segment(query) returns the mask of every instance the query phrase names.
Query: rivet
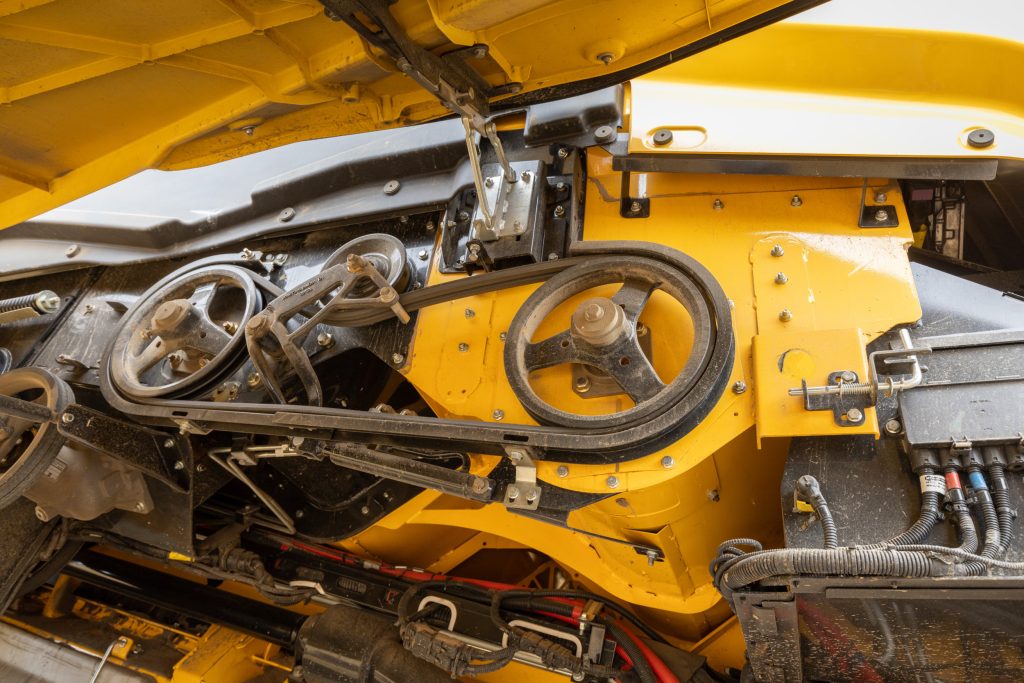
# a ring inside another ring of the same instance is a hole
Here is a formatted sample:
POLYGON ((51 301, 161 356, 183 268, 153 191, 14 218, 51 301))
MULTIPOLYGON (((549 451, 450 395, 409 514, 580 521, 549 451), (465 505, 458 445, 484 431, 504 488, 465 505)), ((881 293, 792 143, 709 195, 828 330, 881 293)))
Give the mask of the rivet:
POLYGON ((401 187, 401 183, 397 180, 391 180, 384 184, 383 191, 386 195, 394 195, 399 191, 401 187))
POLYGON ((883 192, 879 192, 875 194, 874 200, 876 204, 881 204, 887 201, 887 194, 883 192))
POLYGON ((288 222, 294 218, 296 214, 295 210, 290 207, 284 209, 279 213, 278 220, 281 222, 288 222))
POLYGON ((464 312, 464 314, 467 319, 471 319, 475 316, 475 312, 473 309, 467 308, 466 308, 464 312))

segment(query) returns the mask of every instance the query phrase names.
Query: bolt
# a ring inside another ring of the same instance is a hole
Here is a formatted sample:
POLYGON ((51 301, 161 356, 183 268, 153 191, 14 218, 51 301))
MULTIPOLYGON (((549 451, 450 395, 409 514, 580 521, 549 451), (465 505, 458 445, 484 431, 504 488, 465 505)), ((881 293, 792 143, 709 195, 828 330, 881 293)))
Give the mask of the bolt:
POLYGON ((182 460, 178 460, 176 461, 175 461, 173 466, 175 470, 179 471, 184 469, 185 465, 183 461, 182 460))
POLYGON ((619 487, 619 481, 617 476, 612 475, 607 478, 606 483, 608 487, 613 489, 619 487))
POLYGON ((523 171, 520 176, 520 177, 524 183, 528 183, 531 181, 532 175, 529 171, 523 171))
POLYGON ((405 357, 402 353, 397 352, 393 353, 391 358, 394 365, 400 366, 405 362, 405 357))
POLYGON ((163 441, 163 447, 166 449, 170 449, 174 447, 175 446, 175 442, 172 438, 168 438, 163 441))
POLYGON ((460 342, 462 343, 459 343, 458 348, 459 352, 464 352, 462 353, 468 352, 469 348, 469 344, 464 342, 460 342))
POLYGON ((475 312, 473 309, 467 308, 466 308, 464 312, 464 314, 467 319, 471 319, 475 316, 475 312))
POLYGON ((517 463, 522 460, 524 456, 524 452, 519 450, 511 450, 508 455, 509 458, 512 462, 517 463))
POLYGON ((610 52, 603 52, 596 55, 596 59, 606 65, 610 64, 615 59, 615 55, 610 52))
POLYGON ((633 201, 630 205, 630 213, 640 213, 642 209, 642 204, 638 201, 633 201))
POLYGON ((774 257, 779 257, 783 256, 785 252, 783 247, 779 244, 775 244, 770 251, 770 255, 774 257))
POLYGON ((504 418, 505 414, 502 409, 495 409, 492 414, 493 418, 498 421, 500 421, 504 418))
POLYGON ((299 509, 294 512, 294 517, 297 519, 302 519, 305 515, 305 514, 304 510, 300 509, 299 509))
POLYGON ((517 486, 513 484, 509 484, 506 489, 506 496, 509 501, 514 501, 520 496, 520 492, 517 486))
POLYGON ((662 457, 660 462, 663 468, 667 469, 671 469, 674 465, 674 459, 671 455, 667 455, 662 457))
POLYGON ((650 550, 645 553, 649 567, 653 567, 657 560, 659 556, 657 552, 653 550, 650 550))
POLYGON ((288 254, 284 253, 279 253, 274 257, 273 261, 276 265, 281 266, 287 262, 288 258, 288 254))
POLYGON ((279 222, 289 222, 294 218, 296 213, 294 209, 290 207, 288 207, 280 211, 278 218, 279 222))
POLYGON ((720 496, 718 489, 712 489, 707 491, 707 497, 709 501, 714 502, 719 502, 720 496))
POLYGON ((335 342, 334 338, 332 334, 327 332, 322 332, 317 335, 316 341, 317 345, 324 349, 328 349, 332 347, 335 342))
POLYGON ((733 393, 738 395, 746 392, 747 388, 747 384, 742 380, 738 380, 733 384, 732 389, 733 393))
POLYGON ((256 126, 249 125, 241 128, 245 135, 252 136, 254 132, 256 126))
POLYGON ((569 148, 563 147, 558 149, 557 156, 561 159, 566 159, 569 154, 569 148))
POLYGON ((64 424, 68 424, 72 423, 75 419, 75 415, 69 412, 64 412, 61 416, 61 422, 64 424))
POLYGON ((499 340, 503 342, 506 341, 507 336, 507 332, 502 332, 500 333, 499 334, 499 340))
POLYGON ((430 220, 432 221, 428 221, 425 227, 427 231, 432 231, 435 229, 435 225, 434 221, 430 220))
POLYGON ((145 512, 146 508, 145 504, 140 501, 135 504, 135 510, 138 512, 145 512))
POLYGON ((565 191, 567 186, 564 182, 557 182, 555 186, 556 191, 560 192, 565 191))
POLYGON ((474 493, 478 494, 482 494, 488 492, 488 483, 487 479, 480 477, 474 477, 471 484, 471 489, 474 493))
POLYGON ((360 511, 363 516, 368 516, 370 513, 370 509, 369 507, 365 505, 361 507, 360 511))
POLYGON ((196 470, 198 473, 202 473, 206 471, 206 466, 204 463, 200 463, 196 466, 196 470))
POLYGON ((551 261, 556 260, 558 260, 559 256, 556 252, 552 252, 547 255, 547 260, 551 261))
POLYGON ((716 210, 722 210, 724 207, 724 203, 720 198, 716 198, 713 202, 713 209, 716 210))
POLYGON ((565 465, 561 465, 556 468, 556 473, 559 478, 564 478, 568 476, 569 472, 569 468, 565 465))
POLYGON ((887 199, 887 194, 883 192, 879 192, 875 194, 874 200, 876 204, 880 204, 884 203, 887 199))
POLYGON ((538 496, 538 492, 536 487, 528 492, 527 497, 527 503, 533 503, 537 500, 538 496))
POLYGON ((788 322, 792 320, 793 316, 792 312, 788 309, 783 309, 778 316, 779 320, 783 322, 788 322))
POLYGON ((791 199, 791 206, 798 207, 802 206, 802 200, 799 195, 793 195, 791 199))
POLYGON ((874 215, 874 219, 878 222, 886 222, 889 218, 889 214, 887 210, 883 209, 878 209, 874 215))
POLYGON ((890 419, 885 423, 884 428, 886 432, 891 435, 897 435, 902 431, 902 426, 900 422, 896 419, 890 419))
POLYGON ((481 59, 487 56, 488 52, 488 46, 484 44, 476 44, 470 48, 472 56, 477 59, 481 59))
POLYGON ((401 183, 397 180, 391 180, 384 184, 383 191, 386 195, 394 195, 399 191, 401 187, 401 183))
POLYGON ((586 376, 578 376, 575 381, 575 388, 577 392, 582 393, 587 393, 591 387, 591 380, 586 376))
POLYGON ((857 378, 856 374, 851 371, 843 371, 840 376, 841 382, 846 383, 852 383, 856 382, 857 378))
POLYGON ((226 332, 230 334, 234 334, 238 329, 238 324, 233 322, 229 321, 224 323, 223 323, 222 327, 226 332))
POLYGON ((258 387, 262 382, 262 378, 259 372, 252 372, 248 374, 246 380, 247 386, 254 389, 258 387))
POLYGON ((565 214, 565 210, 563 206, 557 205, 554 209, 553 214, 555 218, 562 218, 565 214))
POLYGON ((850 408, 846 413, 847 420, 854 423, 858 423, 862 421, 864 416, 862 410, 855 408, 850 408))
POLYGON ((775 283, 780 285, 788 283, 788 276, 782 272, 778 272, 774 279, 775 283))
POLYGON ((599 320, 604 317, 604 309, 598 304, 594 303, 589 305, 584 311, 584 319, 589 322, 594 322, 599 320))
POLYGON ((72 258, 79 254, 80 250, 80 246, 77 244, 72 244, 66 248, 64 253, 67 258, 72 258))
POLYGON ((420 260, 425 261, 428 259, 429 255, 427 250, 425 249, 421 249, 418 253, 417 255, 419 259, 420 260))
POLYGON ((457 215, 457 219, 460 221, 467 221, 470 217, 470 216, 468 212, 463 210, 464 211, 460 211, 457 215))
POLYGON ((84 314, 88 315, 89 314, 93 313, 95 311, 95 307, 91 304, 86 304, 83 309, 84 314))
POLYGON ((35 515, 40 521, 44 522, 48 522, 50 519, 50 515, 45 512, 41 507, 37 506, 35 508, 35 515))

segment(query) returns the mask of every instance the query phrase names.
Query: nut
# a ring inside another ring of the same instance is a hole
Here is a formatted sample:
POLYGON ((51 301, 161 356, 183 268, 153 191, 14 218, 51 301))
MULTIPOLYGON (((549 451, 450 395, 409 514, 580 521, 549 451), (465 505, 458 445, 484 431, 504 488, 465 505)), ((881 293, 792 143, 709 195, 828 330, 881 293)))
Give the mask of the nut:
POLYGON ((778 316, 779 320, 783 322, 788 322, 792 320, 793 316, 792 312, 788 309, 783 309, 778 316))
POLYGON ((777 284, 786 284, 788 281, 788 276, 782 272, 778 272, 773 281, 777 284))
POLYGON ((770 251, 770 255, 774 257, 779 257, 783 256, 785 252, 783 247, 779 244, 775 244, 770 251))
POLYGON ((316 341, 317 345, 322 348, 327 349, 331 348, 335 344, 335 340, 332 334, 327 332, 322 332, 317 335, 316 341))
POLYGON ((791 199, 791 207, 798 207, 802 206, 802 198, 798 195, 793 195, 791 199))
POLYGON ((713 202, 713 209, 716 210, 722 210, 724 207, 724 203, 720 198, 716 198, 713 202))
POLYGON ((399 366, 403 365, 405 361, 405 357, 403 353, 396 352, 392 354, 391 359, 394 365, 399 366))
POLYGON ((469 348, 469 344, 464 342, 460 342, 458 346, 458 350, 463 353, 468 352, 469 348))
POLYGON ((733 384, 732 389, 733 393, 738 394, 736 395, 746 392, 747 388, 748 388, 746 382, 742 380, 738 380, 733 384))
POLYGON ((607 478, 606 483, 608 487, 613 489, 619 487, 619 481, 617 476, 612 475, 607 478))
POLYGON ((504 418, 505 414, 502 409, 493 409, 492 416, 495 420, 500 421, 504 418))

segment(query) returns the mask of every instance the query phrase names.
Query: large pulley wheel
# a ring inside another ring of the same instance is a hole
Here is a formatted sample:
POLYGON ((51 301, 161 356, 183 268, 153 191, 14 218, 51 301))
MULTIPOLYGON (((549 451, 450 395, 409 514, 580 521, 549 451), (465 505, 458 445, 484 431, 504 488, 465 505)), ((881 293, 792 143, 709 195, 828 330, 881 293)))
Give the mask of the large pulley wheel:
POLYGON ((213 265, 199 268, 158 282, 126 313, 109 355, 109 376, 115 387, 128 396, 142 398, 180 396, 203 389, 225 373, 244 346, 244 326, 262 305, 262 297, 250 274, 242 268, 228 265, 213 265))
MULTIPOLYGON (((55 423, 7 415, 0 415, 0 509, 5 508, 23 495, 50 466, 60 451, 65 441, 55 423)), ((73 393, 68 384, 44 369, 30 367, 15 369, 0 375, 0 395, 30 401, 46 407, 55 415, 60 415, 74 399, 73 393)))
POLYGON ((717 322, 701 284, 692 275, 650 258, 597 258, 557 274, 537 289, 526 301, 513 320, 506 337, 505 368, 509 382, 528 414, 543 424, 600 429, 622 429, 647 421, 688 397, 706 371, 716 345, 717 322), (557 408, 539 396, 531 382, 530 374, 553 366, 577 363, 610 377, 633 402, 634 406, 611 414, 597 415, 578 414, 557 408), (692 321, 693 340, 689 356, 673 379, 660 377, 639 343, 636 323, 654 292, 660 290, 682 305, 692 321), (617 291, 609 297, 597 296, 583 300, 574 309, 567 329, 539 341, 531 341, 543 322, 564 302, 591 289, 619 283, 617 291))

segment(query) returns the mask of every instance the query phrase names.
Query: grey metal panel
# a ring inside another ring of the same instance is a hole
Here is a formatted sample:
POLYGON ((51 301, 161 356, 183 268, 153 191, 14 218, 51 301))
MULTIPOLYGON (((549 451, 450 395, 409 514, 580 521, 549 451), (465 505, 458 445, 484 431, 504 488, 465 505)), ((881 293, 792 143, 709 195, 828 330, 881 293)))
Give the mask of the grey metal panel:
MULTIPOLYGON (((0 623, 0 679, 6 683, 67 683, 71 681, 90 681, 101 659, 27 632, 5 623, 0 623)), ((100 671, 96 683, 138 683, 155 681, 152 677, 118 666, 108 660, 100 671)))

